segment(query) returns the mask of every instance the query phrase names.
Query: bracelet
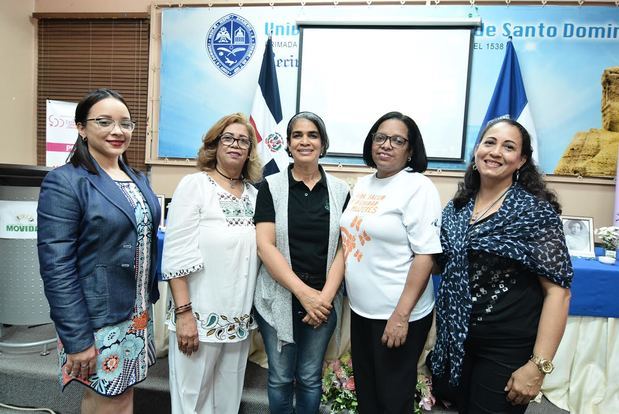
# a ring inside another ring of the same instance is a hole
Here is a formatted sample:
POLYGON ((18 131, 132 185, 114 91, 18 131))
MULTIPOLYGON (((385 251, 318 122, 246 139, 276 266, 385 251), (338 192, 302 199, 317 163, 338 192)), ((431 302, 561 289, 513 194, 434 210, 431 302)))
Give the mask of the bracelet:
POLYGON ((174 308, 175 310, 176 311, 180 310, 184 308, 191 307, 192 303, 191 301, 185 304, 174 308))
POLYGON ((180 315, 180 314, 192 311, 192 308, 190 307, 177 311, 175 311, 175 315, 180 315))
POLYGON ((187 312, 192 310, 192 304, 193 303, 189 302, 188 303, 174 308, 174 313, 177 315, 187 312))

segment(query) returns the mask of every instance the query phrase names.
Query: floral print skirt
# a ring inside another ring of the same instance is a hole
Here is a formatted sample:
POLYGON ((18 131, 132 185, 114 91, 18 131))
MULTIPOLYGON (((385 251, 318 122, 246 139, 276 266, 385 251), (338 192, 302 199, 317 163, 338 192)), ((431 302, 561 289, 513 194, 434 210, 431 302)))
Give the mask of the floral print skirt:
POLYGON ((58 342, 58 351, 60 367, 60 379, 62 388, 72 381, 77 381, 87 386, 99 394, 106 396, 115 396, 123 393, 127 388, 140 382, 146 378, 148 367, 154 364, 156 360, 152 321, 149 315, 151 310, 150 306, 146 311, 134 312, 132 319, 110 326, 105 327, 95 331, 95 346, 97 350, 97 371, 86 380, 72 377, 65 372, 65 365, 67 361, 67 355, 60 340, 58 342))

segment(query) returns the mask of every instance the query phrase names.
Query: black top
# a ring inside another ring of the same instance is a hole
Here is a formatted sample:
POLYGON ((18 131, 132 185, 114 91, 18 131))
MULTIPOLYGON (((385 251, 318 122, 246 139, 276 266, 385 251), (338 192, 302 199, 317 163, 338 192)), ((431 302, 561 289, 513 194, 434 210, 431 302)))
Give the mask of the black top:
MULTIPOLYGON (((530 339, 536 336, 543 303, 543 292, 537 275, 526 268, 519 262, 508 258, 481 251, 470 250, 468 254, 469 268, 469 285, 471 294, 472 306, 469 328, 469 336, 479 338, 515 338, 530 339)), ((494 216, 496 212, 470 226, 473 228, 494 216)))
MULTIPOLYGON (((329 233, 329 199, 326 179, 324 171, 320 168, 321 178, 311 191, 302 181, 297 181, 293 178, 291 170, 293 163, 288 168, 289 189, 288 212, 288 235, 292 269, 296 273, 304 273, 325 275, 327 260, 329 233)), ((266 179, 260 187, 257 198, 254 219, 255 223, 264 222, 275 222, 276 219, 272 196, 266 179)))
POLYGON ((472 303, 472 308, 469 329, 469 336, 480 338, 532 338, 536 337, 543 301, 543 292, 537 275, 528 270, 520 263, 514 260, 479 251, 469 251, 468 255, 469 263, 469 281, 472 303))

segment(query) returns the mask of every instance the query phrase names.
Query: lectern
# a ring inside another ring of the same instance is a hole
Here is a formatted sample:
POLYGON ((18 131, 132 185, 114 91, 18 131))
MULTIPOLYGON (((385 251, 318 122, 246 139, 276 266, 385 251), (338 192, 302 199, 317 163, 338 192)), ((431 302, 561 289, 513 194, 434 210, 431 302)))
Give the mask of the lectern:
POLYGON ((45 354, 48 344, 55 342, 55 337, 33 342, 19 342, 3 340, 3 328, 7 325, 26 327, 51 323, 48 304, 43 292, 43 285, 39 272, 36 233, 36 205, 42 180, 50 169, 44 167, 0 164, 0 348, 24 348, 42 346, 45 354))

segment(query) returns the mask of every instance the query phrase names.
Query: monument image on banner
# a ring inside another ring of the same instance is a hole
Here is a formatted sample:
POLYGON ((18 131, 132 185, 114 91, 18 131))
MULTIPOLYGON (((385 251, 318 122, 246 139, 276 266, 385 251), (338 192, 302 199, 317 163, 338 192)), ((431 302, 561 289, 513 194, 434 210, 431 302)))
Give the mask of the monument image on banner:
POLYGON ((619 66, 605 69, 602 78, 602 99, 601 106, 602 128, 592 128, 587 131, 576 132, 572 141, 566 149, 555 170, 554 174, 567 175, 596 176, 615 176, 617 161, 617 154, 619 147, 619 66))

